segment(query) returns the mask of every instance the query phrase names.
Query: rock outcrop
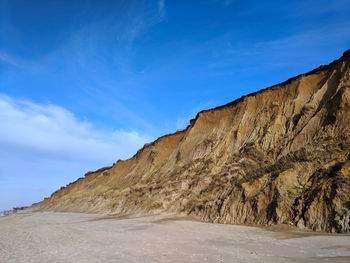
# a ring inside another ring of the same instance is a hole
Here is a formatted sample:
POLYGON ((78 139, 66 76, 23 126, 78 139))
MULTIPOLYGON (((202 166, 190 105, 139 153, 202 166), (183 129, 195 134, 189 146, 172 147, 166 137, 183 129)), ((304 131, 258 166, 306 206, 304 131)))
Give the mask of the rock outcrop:
POLYGON ((104 212, 125 214, 132 213, 145 214, 163 211, 188 214, 209 222, 240 224, 289 224, 318 231, 341 232, 350 232, 350 51, 346 51, 341 58, 326 66, 322 66, 310 72, 290 79, 285 82, 246 96, 225 105, 198 113, 187 128, 162 137, 140 149, 132 158, 87 174, 73 183, 69 184, 34 206, 42 210, 89 212, 104 212))

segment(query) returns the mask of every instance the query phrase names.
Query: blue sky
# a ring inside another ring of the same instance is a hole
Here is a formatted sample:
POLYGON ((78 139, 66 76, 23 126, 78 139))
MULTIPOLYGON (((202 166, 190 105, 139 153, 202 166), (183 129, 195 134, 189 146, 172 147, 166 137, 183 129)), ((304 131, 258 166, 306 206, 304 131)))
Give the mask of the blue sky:
POLYGON ((350 0, 260 1, 217 0, 185 1, 176 0, 138 1, 76 1, 0 0, 0 210, 22 205, 28 205, 49 195, 58 188, 82 176, 87 171, 111 164, 117 160, 131 157, 143 144, 163 135, 185 127, 198 111, 227 103, 241 96, 280 82, 340 57, 345 50, 350 48, 350 0))

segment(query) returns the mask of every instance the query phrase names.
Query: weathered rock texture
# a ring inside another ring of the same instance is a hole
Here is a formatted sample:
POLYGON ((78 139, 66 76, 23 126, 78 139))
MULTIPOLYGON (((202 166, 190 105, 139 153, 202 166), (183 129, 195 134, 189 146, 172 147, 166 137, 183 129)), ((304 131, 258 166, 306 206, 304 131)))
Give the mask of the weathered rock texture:
POLYGON ((335 232, 350 232, 350 51, 346 51, 341 58, 326 66, 322 66, 306 74, 300 75, 280 84, 243 97, 226 105, 213 109, 200 112, 185 130, 161 137, 152 143, 146 145, 135 154, 131 159, 88 173, 84 177, 62 188, 35 206, 43 210, 122 213, 150 213, 164 211, 189 214, 210 222, 241 224, 292 224, 302 228, 335 232))

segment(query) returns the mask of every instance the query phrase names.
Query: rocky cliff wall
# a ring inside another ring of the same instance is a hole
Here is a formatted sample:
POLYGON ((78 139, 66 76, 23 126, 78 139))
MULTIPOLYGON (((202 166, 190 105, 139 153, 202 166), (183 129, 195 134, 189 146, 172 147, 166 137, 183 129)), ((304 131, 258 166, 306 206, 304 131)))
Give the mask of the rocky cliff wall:
POLYGON ((308 73, 300 75, 280 84, 243 97, 226 105, 200 112, 185 130, 161 137, 154 142, 146 145, 129 160, 119 161, 111 167, 102 168, 95 172, 90 172, 84 177, 62 188, 34 206, 42 210, 89 212, 130 213, 144 214, 164 211, 190 214, 208 222, 250 224, 292 224, 302 228, 335 232, 350 232, 350 52, 346 51, 341 58, 326 66, 322 66, 308 73))

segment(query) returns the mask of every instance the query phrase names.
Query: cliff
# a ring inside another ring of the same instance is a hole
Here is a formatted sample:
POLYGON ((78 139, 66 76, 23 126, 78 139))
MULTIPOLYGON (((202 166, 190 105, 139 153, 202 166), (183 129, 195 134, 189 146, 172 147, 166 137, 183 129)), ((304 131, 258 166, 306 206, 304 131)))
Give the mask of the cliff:
POLYGON ((341 58, 326 66, 322 66, 308 73, 292 78, 285 82, 243 97, 226 105, 200 112, 186 129, 162 137, 140 149, 132 158, 87 174, 83 177, 61 189, 34 206, 42 210, 88 212, 105 212, 123 214, 133 213, 144 214, 164 211, 188 214, 209 222, 240 224, 290 224, 319 231, 340 232, 350 232, 350 51, 346 51, 341 58))

